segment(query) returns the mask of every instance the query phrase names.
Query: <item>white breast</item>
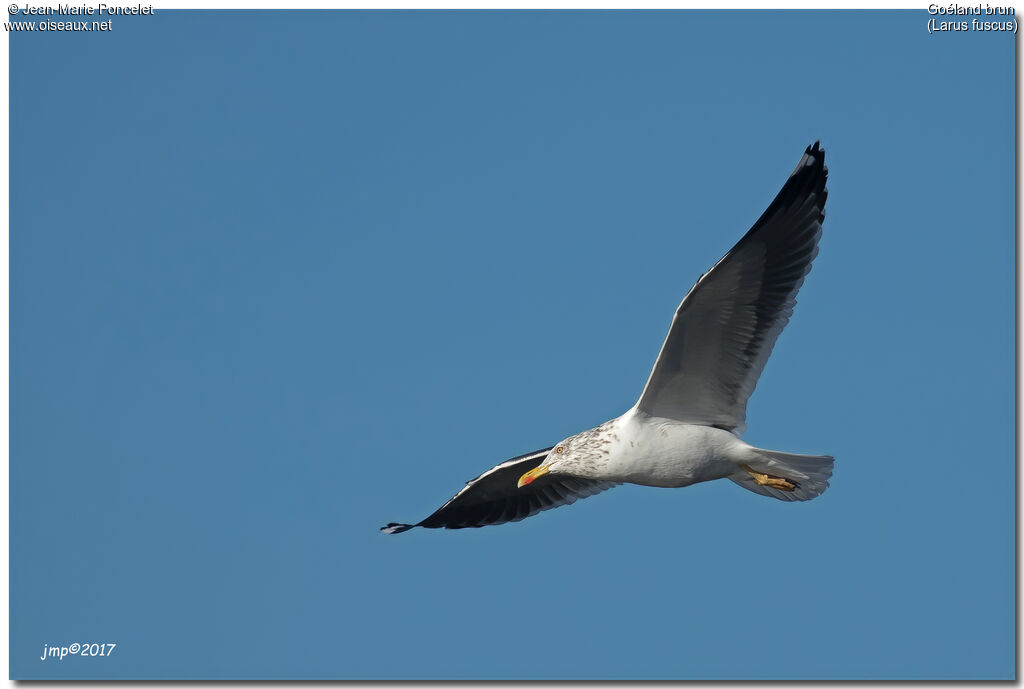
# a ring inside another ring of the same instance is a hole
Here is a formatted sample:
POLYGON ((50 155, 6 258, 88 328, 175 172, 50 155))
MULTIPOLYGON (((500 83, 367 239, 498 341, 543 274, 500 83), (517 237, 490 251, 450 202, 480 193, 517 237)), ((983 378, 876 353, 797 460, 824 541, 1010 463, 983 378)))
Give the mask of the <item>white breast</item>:
POLYGON ((703 481, 723 478, 733 473, 747 445, 730 432, 707 426, 688 424, 660 417, 652 417, 632 409, 622 416, 600 427, 610 441, 604 447, 609 451, 600 469, 601 479, 662 487, 680 487, 703 481))

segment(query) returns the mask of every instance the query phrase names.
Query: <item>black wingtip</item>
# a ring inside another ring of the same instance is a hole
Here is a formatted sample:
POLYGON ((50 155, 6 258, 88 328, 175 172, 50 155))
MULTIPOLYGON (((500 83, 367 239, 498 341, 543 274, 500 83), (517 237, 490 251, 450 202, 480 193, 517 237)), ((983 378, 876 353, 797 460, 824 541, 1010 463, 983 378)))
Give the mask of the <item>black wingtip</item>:
POLYGON ((816 162, 823 162, 825 154, 825 149, 820 146, 820 140, 816 140, 813 144, 808 146, 805 150, 805 156, 808 156, 816 162))
POLYGON ((820 140, 816 140, 813 144, 806 147, 804 154, 798 162, 796 167, 790 175, 794 177, 806 170, 811 170, 812 176, 816 176, 818 169, 823 175, 827 175, 828 169, 824 164, 825 154, 825 149, 820 146, 820 140))
POLYGON ((416 525, 403 524, 397 523, 389 523, 380 529, 383 532, 389 534, 395 534, 404 532, 415 527, 416 525))

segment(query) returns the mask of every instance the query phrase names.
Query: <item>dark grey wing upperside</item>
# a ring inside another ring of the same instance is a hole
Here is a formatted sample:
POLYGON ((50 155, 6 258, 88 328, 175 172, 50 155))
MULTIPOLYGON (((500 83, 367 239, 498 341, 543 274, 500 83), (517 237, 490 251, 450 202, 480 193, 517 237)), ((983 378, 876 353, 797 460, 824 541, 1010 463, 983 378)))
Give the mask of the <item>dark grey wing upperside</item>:
POLYGON ((670 330, 636 408, 653 416, 728 429, 740 434, 745 428, 746 406, 777 338, 793 312, 798 291, 817 254, 827 195, 824 150, 816 143, 810 146, 773 202, 740 241, 692 287, 676 311, 670 330))
POLYGON ((459 529, 480 527, 519 521, 542 511, 569 504, 617 485, 612 482, 598 481, 562 475, 544 475, 521 488, 517 487, 518 480, 523 474, 540 465, 552 448, 547 448, 514 458, 500 464, 469 482, 462 490, 427 518, 416 524, 390 523, 381 530, 387 533, 400 533, 414 527, 459 529))

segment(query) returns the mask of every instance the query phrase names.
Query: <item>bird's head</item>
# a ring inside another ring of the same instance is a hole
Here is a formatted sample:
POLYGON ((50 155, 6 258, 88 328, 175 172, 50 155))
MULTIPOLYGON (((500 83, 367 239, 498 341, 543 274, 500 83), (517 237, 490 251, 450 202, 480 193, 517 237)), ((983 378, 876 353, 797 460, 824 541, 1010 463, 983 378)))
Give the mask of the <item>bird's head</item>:
POLYGON ((531 483, 542 476, 552 473, 563 473, 567 465, 571 463, 572 449, 572 437, 561 442, 554 447, 540 465, 522 475, 518 481, 518 487, 521 488, 531 483))

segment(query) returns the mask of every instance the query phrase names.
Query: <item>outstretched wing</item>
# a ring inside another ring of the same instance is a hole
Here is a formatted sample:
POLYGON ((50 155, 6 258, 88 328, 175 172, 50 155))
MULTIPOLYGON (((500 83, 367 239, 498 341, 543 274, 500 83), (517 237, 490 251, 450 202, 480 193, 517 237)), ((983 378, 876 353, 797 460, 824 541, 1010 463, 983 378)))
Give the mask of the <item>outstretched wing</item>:
POLYGON ((745 428, 746 405, 776 341, 793 312, 798 291, 817 254, 827 195, 824 151, 817 142, 808 149, 775 199, 744 237, 709 271, 699 279, 678 307, 669 332, 636 408, 651 415, 722 428, 741 434, 745 428))
POLYGON ((435 512, 417 524, 390 523, 381 530, 387 533, 399 533, 415 527, 456 529, 500 524, 522 520, 541 511, 569 504, 617 485, 613 482, 597 481, 563 475, 544 474, 522 488, 516 487, 520 476, 541 464, 552 448, 541 450, 514 458, 500 464, 469 482, 462 490, 435 512))

